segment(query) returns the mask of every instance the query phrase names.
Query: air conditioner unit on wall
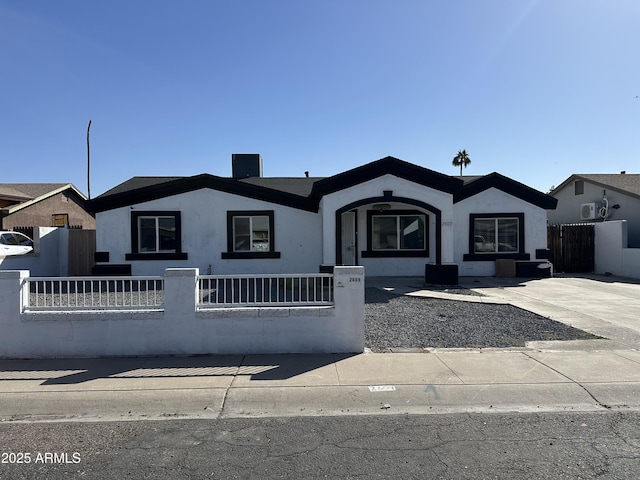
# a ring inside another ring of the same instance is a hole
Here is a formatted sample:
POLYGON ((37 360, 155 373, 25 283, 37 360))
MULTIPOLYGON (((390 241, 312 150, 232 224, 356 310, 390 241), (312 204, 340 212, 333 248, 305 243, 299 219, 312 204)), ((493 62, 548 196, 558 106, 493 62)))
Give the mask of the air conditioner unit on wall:
POLYGON ((595 202, 587 203, 581 204, 580 216, 581 220, 595 220, 597 216, 598 206, 595 202))

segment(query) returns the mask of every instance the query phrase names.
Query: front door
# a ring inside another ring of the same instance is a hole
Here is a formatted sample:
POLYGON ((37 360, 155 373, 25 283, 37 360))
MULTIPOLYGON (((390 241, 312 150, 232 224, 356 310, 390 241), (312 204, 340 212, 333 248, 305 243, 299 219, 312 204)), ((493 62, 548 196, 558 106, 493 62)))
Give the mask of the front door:
POLYGON ((342 213, 342 264, 348 266, 356 265, 358 260, 357 257, 357 238, 356 215, 355 211, 342 213))

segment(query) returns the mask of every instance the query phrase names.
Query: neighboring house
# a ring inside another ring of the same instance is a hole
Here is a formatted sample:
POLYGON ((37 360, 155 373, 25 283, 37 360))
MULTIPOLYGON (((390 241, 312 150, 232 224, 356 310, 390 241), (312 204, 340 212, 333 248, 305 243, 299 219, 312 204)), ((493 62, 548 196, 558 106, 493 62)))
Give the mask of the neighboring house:
POLYGON ((640 247, 640 174, 627 174, 623 172, 619 174, 576 174, 572 175, 549 193, 558 200, 557 210, 549 213, 549 220, 551 224, 589 223, 613 220, 627 220, 628 242, 630 247, 640 247))
POLYGON ((139 275, 160 275, 166 267, 198 267, 202 273, 226 274, 315 272, 322 265, 363 265, 368 276, 424 275, 426 264, 444 265, 457 264, 461 275, 495 275, 495 260, 539 261, 547 256, 547 210, 555 208, 556 199, 496 173, 478 177, 457 177, 445 175, 392 157, 387 157, 327 178, 262 178, 262 161, 259 155, 233 155, 233 178, 204 174, 188 177, 135 177, 88 202, 88 209, 96 214, 98 270, 139 275))
POLYGON ((80 226, 85 229, 95 229, 95 218, 85 208, 86 197, 71 184, 55 183, 13 183, 9 184, 0 184, 0 230, 9 230, 16 227, 43 227, 80 226))

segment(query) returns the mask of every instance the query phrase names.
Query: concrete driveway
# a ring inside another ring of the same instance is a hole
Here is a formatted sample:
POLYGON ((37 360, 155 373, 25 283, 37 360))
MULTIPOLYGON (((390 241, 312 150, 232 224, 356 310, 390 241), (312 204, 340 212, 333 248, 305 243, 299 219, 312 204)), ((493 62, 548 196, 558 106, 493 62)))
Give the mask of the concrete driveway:
MULTIPOLYGON (((531 280, 523 279, 481 278, 463 277, 460 285, 483 294, 483 300, 505 302, 609 339, 611 348, 640 348, 640 280, 619 277, 589 274, 563 275, 550 278, 531 280)), ((581 348, 590 342, 579 342, 581 348)))
POLYGON ((460 277, 460 286, 483 295, 459 295, 459 289, 426 288, 421 277, 367 277, 365 286, 380 288, 400 294, 487 303, 507 303, 608 339, 607 341, 531 342, 532 347, 548 348, 589 350, 606 348, 611 349, 640 349, 640 280, 620 277, 590 274, 573 274, 541 279, 480 277, 460 277))

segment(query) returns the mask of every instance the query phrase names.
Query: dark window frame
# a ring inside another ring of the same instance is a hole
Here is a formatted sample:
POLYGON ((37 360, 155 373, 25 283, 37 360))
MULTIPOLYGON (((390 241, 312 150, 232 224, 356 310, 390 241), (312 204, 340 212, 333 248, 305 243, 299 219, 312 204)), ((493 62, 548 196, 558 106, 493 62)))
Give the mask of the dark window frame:
POLYGON ((430 217, 429 213, 419 210, 409 209, 403 210, 387 210, 381 212, 377 210, 367 210, 367 250, 361 252, 361 258, 419 258, 430 257, 429 253, 430 243, 429 239, 430 235, 429 221, 430 217), (424 217, 425 231, 425 248, 414 250, 373 250, 373 217, 378 216, 415 216, 420 215, 424 217))
POLYGON ((463 261, 494 261, 498 259, 530 260, 530 254, 525 253, 525 222, 524 224, 525 215, 522 211, 518 213, 492 213, 470 214, 469 219, 469 241, 468 245, 469 253, 463 255, 463 261), (475 253, 475 220, 480 219, 494 220, 502 218, 514 218, 518 219, 518 252, 475 253))
POLYGON ((182 242, 181 211, 153 210, 136 210, 131 212, 130 218, 131 226, 131 253, 125 254, 125 260, 184 260, 188 259, 188 254, 182 251, 182 242), (138 221, 140 217, 174 217, 176 233, 175 247, 175 252, 139 252, 139 223, 138 221))
POLYGON ((236 211, 227 211, 227 251, 221 253, 221 259, 274 259, 281 258, 281 253, 275 250, 275 231, 274 224, 275 215, 274 210, 238 210, 236 211), (269 224, 269 251, 234 251, 234 217, 255 217, 257 216, 267 216, 269 224))
POLYGON ((583 195, 584 193, 584 181, 582 180, 576 180, 574 184, 574 195, 578 196, 579 195, 583 195))

